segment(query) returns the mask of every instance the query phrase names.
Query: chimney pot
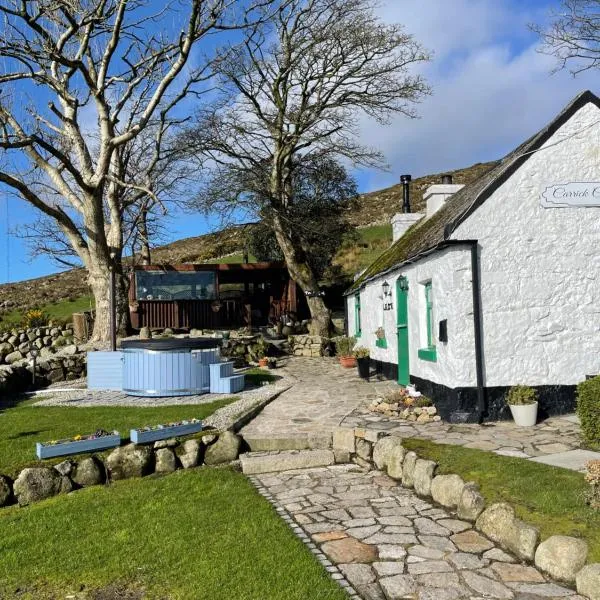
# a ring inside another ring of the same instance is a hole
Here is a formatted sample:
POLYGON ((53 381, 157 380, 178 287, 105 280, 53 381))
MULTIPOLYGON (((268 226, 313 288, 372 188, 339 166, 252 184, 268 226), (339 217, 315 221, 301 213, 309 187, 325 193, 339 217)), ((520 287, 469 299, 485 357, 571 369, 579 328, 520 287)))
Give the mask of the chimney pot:
POLYGON ((451 174, 447 174, 442 176, 442 184, 449 185, 451 185, 453 182, 453 177, 451 174))
POLYGON ((400 180, 403 186, 403 201, 402 212, 406 214, 411 212, 410 201, 410 182, 412 178, 410 174, 405 174, 400 177, 400 180))

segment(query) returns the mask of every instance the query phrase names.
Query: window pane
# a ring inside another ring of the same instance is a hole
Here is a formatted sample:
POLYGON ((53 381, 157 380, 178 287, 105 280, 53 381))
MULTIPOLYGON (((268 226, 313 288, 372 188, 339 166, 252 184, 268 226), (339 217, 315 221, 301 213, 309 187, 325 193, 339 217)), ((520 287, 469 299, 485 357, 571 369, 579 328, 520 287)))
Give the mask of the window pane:
POLYGON ((187 299, 205 299, 210 300, 216 298, 216 276, 214 272, 201 272, 187 271, 183 272, 171 271, 136 271, 136 292, 138 300, 164 300, 187 299))

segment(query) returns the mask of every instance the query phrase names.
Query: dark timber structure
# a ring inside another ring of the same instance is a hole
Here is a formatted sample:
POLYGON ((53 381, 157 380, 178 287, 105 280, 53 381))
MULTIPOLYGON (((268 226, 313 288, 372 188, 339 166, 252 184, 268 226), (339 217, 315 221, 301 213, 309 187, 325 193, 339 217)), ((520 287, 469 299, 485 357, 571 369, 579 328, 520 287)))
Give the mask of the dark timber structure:
POLYGON ((183 329, 222 329, 263 326, 275 323, 284 315, 291 314, 298 318, 304 318, 307 312, 305 299, 295 282, 291 280, 285 263, 256 263, 152 265, 136 267, 131 276, 129 299, 132 326, 137 330, 141 327, 183 329))

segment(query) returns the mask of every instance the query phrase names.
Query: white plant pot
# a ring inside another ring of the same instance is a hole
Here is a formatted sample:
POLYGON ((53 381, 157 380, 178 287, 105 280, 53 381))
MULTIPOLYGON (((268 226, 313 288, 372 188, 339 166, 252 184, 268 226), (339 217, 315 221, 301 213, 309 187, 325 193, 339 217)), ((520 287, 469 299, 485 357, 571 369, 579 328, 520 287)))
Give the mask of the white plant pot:
POLYGON ((530 427, 535 425, 537 420, 538 402, 532 404, 522 405, 509 405, 515 424, 522 427, 530 427))

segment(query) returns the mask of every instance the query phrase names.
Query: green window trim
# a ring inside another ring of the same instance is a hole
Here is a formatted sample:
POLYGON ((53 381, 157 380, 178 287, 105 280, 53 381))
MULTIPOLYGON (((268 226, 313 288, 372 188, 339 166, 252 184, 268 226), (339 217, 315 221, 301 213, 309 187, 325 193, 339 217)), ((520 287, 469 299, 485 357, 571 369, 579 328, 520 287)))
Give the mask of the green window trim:
POLYGON ((360 293, 356 293, 354 297, 355 301, 355 331, 354 338, 360 338, 362 333, 361 320, 361 306, 360 293))
POLYGON ((387 349, 387 340, 384 338, 377 338, 376 341, 376 346, 383 349, 387 349))
POLYGON ((432 287, 432 282, 430 281, 424 284, 425 299, 426 319, 427 347, 418 350, 418 357, 423 360, 433 362, 437 362, 437 353, 434 341, 433 322, 433 310, 432 287))
POLYGON ((436 346, 429 348, 418 349, 418 357, 423 360, 433 362, 437 362, 437 351, 436 346))

